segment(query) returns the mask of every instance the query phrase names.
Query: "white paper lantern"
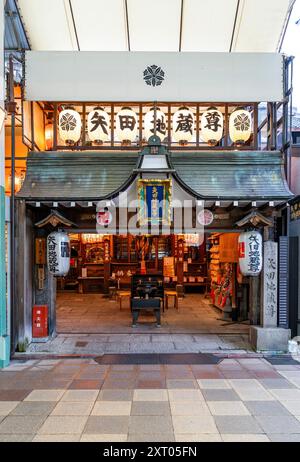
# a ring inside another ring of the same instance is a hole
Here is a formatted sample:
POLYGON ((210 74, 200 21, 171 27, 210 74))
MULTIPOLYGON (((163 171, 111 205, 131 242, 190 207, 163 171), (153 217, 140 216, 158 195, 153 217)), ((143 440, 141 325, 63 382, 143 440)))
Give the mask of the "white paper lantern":
POLYGON ((65 276, 69 272, 70 264, 70 242, 69 238, 67 234, 63 232, 53 232, 48 235, 47 240, 47 263, 49 272, 55 276, 65 276))
POLYGON ((109 116, 106 111, 99 107, 100 108, 96 108, 88 114, 87 123, 88 133, 89 139, 97 144, 101 144, 106 141, 110 140, 109 120, 109 116))
POLYGON ((212 146, 216 146, 221 139, 223 135, 223 114, 215 107, 211 107, 202 114, 201 119, 201 139, 205 142, 212 146))
POLYGON ((186 144, 192 140, 194 133, 194 117, 193 113, 190 109, 186 107, 182 107, 175 112, 173 116, 173 137, 178 143, 182 144, 186 144))
POLYGON ((131 108, 127 107, 123 107, 116 115, 116 133, 119 140, 124 143, 129 143, 133 142, 136 138, 138 129, 137 116, 135 112, 131 108))
POLYGON ((262 238, 261 234, 257 231, 250 231, 248 232, 244 232, 240 234, 238 242, 239 248, 239 264, 241 273, 245 276, 258 276, 262 269, 263 256, 262 249, 262 238))
POLYGON ((59 135, 61 140, 66 142, 66 144, 73 144, 77 142, 80 138, 81 134, 81 119, 80 114, 76 111, 72 109, 65 109, 59 113, 59 135))
POLYGON ((251 136, 252 132, 252 121, 251 114, 249 111, 242 109, 238 109, 231 114, 229 120, 229 132, 232 142, 238 145, 243 144, 247 142, 251 136))
MULTIPOLYGON (((156 134, 160 139, 162 141, 164 140, 167 134, 166 116, 165 115, 159 108, 157 108, 156 113, 156 134)), ((154 108, 151 108, 146 114, 144 119, 145 135, 147 142, 149 138, 155 134, 155 129, 154 131, 155 123, 155 113, 154 108)))

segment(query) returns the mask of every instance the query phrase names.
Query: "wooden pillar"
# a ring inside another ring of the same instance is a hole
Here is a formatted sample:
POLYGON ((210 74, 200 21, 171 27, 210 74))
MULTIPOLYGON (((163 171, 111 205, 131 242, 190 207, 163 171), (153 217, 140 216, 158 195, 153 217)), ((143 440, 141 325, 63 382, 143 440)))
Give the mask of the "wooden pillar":
POLYGON ((17 264, 17 270, 15 274, 15 302, 12 308, 13 325, 12 340, 12 344, 14 349, 24 350, 27 344, 31 341, 32 327, 33 284, 32 276, 33 258, 33 229, 31 213, 26 210, 26 204, 24 200, 16 200, 15 252, 15 257, 17 264))

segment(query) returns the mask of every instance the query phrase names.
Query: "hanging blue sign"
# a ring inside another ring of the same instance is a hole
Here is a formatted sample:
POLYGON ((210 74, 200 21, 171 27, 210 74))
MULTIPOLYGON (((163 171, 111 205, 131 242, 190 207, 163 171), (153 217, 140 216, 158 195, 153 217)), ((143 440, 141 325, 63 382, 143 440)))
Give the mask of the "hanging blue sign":
POLYGON ((140 225, 150 224, 153 225, 158 225, 161 223, 166 225, 170 225, 171 216, 170 212, 171 190, 171 180, 143 180, 138 180, 139 217, 139 221, 140 225))

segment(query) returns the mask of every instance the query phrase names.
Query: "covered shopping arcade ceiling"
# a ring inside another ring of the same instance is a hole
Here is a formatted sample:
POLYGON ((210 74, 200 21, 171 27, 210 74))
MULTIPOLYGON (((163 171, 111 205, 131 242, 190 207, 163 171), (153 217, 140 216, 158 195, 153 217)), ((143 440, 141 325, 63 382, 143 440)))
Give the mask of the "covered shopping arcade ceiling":
POLYGON ((32 50, 101 51, 157 51, 186 52, 190 51, 201 52, 272 52, 279 51, 294 0, 132 0, 17 0, 17 4, 30 46, 32 50))

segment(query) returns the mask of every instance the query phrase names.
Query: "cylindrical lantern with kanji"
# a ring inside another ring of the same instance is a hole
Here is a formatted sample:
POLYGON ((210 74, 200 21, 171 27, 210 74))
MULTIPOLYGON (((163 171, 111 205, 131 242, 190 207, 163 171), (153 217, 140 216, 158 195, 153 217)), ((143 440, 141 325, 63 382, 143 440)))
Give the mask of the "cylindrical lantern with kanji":
POLYGON ((137 132, 138 128, 137 117, 136 113, 129 107, 124 107, 116 114, 116 133, 119 140, 124 144, 129 144, 136 140, 137 132))
POLYGON ((262 238, 260 232, 254 230, 252 231, 244 232, 240 234, 238 242, 239 250, 239 260, 240 272, 245 276, 258 276, 262 269, 263 261, 262 238))
POLYGON ((215 107, 210 107, 202 114, 201 119, 201 139, 206 143, 211 146, 215 146, 222 139, 223 133, 223 114, 215 107))
POLYGON ((192 141, 194 133, 194 116, 192 111, 187 107, 181 107, 174 113, 173 118, 173 138, 180 144, 184 145, 192 141))
POLYGON ((96 144, 101 144, 106 141, 110 141, 109 117, 108 113, 104 109, 100 107, 96 107, 93 111, 89 112, 87 120, 88 136, 90 140, 96 144))
POLYGON ((48 270, 52 275, 57 277, 61 276, 65 276, 69 271, 70 267, 70 240, 67 234, 61 231, 50 233, 47 238, 47 264, 48 270))
POLYGON ((151 108, 146 114, 144 120, 144 131, 147 142, 151 136, 155 135, 159 137, 162 142, 167 136, 167 130, 166 117, 165 113, 158 108, 151 108))

